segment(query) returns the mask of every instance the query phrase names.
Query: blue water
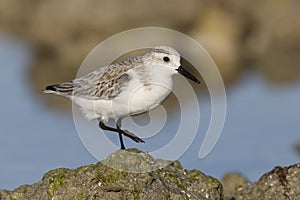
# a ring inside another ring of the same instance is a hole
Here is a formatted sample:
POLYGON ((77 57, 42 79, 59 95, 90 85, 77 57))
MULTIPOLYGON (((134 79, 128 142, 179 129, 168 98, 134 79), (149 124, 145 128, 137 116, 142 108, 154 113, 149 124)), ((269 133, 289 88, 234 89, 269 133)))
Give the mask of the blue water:
MULTIPOLYGON (((87 164, 96 163, 96 159, 92 157, 82 144, 77 134, 71 112, 58 112, 45 105, 31 89, 27 73, 29 67, 33 60, 30 46, 24 42, 13 39, 0 37, 0 89, 1 93, 0 116, 0 189, 13 189, 23 184, 31 184, 40 180, 45 172, 58 167, 74 168, 87 164)), ((272 85, 257 73, 246 73, 236 85, 227 89, 228 102, 226 123, 220 139, 211 153, 205 158, 201 160, 197 156, 204 136, 201 130, 208 127, 202 128, 191 146, 180 159, 184 167, 190 169, 195 168, 217 178, 221 178, 226 172, 233 171, 241 172, 253 181, 258 179, 263 173, 278 165, 286 166, 298 162, 300 157, 295 153, 293 146, 300 135, 300 80, 284 85, 272 85)), ((208 123, 210 112, 210 104, 206 97, 201 103, 201 116, 203 116, 202 124, 208 123)))
POLYGON ((0 108, 1 112, 0 117, 1 124, 0 129, 0 188, 7 189, 12 189, 22 184, 28 184, 36 182, 40 179, 45 172, 58 167, 74 167, 95 162, 95 160, 85 149, 78 138, 73 121, 70 113, 58 113, 46 108, 33 92, 30 87, 30 83, 28 79, 27 72, 28 68, 31 63, 31 50, 28 45, 16 40, 7 39, 0 39, 0 75, 1 73, 0 91, 2 91, 0 108))

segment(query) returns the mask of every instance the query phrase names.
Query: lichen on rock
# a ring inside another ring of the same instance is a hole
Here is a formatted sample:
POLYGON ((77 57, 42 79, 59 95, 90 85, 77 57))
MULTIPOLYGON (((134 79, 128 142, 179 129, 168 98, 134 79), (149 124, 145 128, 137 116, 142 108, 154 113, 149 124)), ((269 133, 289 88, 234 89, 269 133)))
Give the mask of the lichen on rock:
POLYGON ((232 173, 225 176, 222 181, 224 185, 224 193, 222 184, 215 178, 208 176, 197 170, 185 170, 178 161, 168 161, 159 159, 155 159, 147 153, 134 149, 127 150, 119 150, 111 154, 104 160, 97 163, 73 169, 58 168, 50 171, 43 176, 42 180, 32 185, 23 185, 12 191, 0 190, 0 200, 41 200, 48 199, 52 200, 71 199, 104 199, 102 200, 126 199, 143 200, 170 199, 174 200, 181 199, 213 200, 224 199, 223 194, 225 194, 225 199, 244 200, 263 200, 267 199, 278 200, 300 200, 300 164, 296 164, 288 167, 276 167, 271 171, 262 176, 258 181, 251 184, 240 174, 236 173, 232 173))
POLYGON ((197 170, 185 170, 178 161, 167 161, 154 158, 148 154, 135 149, 129 149, 125 151, 121 150, 117 151, 109 156, 104 160, 97 163, 71 170, 71 169, 60 168, 47 172, 39 182, 32 185, 24 185, 12 191, 0 191, 0 199, 25 199, 23 200, 48 199, 54 200, 63 199, 113 199, 170 199, 222 199, 222 185, 218 180, 212 177, 208 176, 197 170))

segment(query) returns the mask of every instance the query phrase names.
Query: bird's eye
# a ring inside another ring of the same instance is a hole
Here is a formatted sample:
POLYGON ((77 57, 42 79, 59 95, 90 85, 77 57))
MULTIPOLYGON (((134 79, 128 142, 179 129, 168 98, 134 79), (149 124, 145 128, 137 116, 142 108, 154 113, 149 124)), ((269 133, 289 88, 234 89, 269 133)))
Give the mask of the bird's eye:
POLYGON ((170 58, 166 56, 167 57, 163 57, 164 62, 169 62, 170 60, 170 58))

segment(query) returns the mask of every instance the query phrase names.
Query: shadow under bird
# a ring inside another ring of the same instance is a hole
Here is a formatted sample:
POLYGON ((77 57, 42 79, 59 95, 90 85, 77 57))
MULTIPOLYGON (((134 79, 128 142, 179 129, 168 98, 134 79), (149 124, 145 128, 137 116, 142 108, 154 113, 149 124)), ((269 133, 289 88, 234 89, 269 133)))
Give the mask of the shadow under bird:
POLYGON ((182 67, 180 63, 180 54, 173 48, 166 46, 158 46, 151 49, 141 56, 130 57, 122 61, 102 67, 88 74, 70 81, 58 84, 47 86, 44 93, 52 93, 66 97, 70 99, 75 103, 80 106, 82 112, 88 120, 99 119, 99 128, 118 133, 121 147, 121 149, 125 149, 125 147, 122 136, 123 135, 139 143, 144 141, 134 134, 126 130, 121 130, 121 120, 125 117, 144 113, 158 106, 167 98, 171 91, 173 86, 172 76, 178 73, 190 79, 199 84, 201 82, 182 67), (115 120, 116 128, 105 125, 111 119, 115 120))

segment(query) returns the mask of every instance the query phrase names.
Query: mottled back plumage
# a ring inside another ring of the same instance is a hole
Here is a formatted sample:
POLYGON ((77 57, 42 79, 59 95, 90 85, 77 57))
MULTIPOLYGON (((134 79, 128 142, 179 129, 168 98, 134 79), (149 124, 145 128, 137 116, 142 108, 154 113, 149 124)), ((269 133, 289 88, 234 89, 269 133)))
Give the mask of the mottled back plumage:
POLYGON ((113 98, 121 92, 121 88, 128 83, 130 78, 127 71, 133 68, 139 68, 142 64, 142 59, 141 55, 136 57, 131 57, 125 60, 106 66, 100 68, 86 75, 70 81, 59 84, 49 86, 46 88, 46 92, 49 91, 56 93, 60 95, 69 97, 74 96, 80 97, 88 99, 104 99, 108 100, 113 98))

